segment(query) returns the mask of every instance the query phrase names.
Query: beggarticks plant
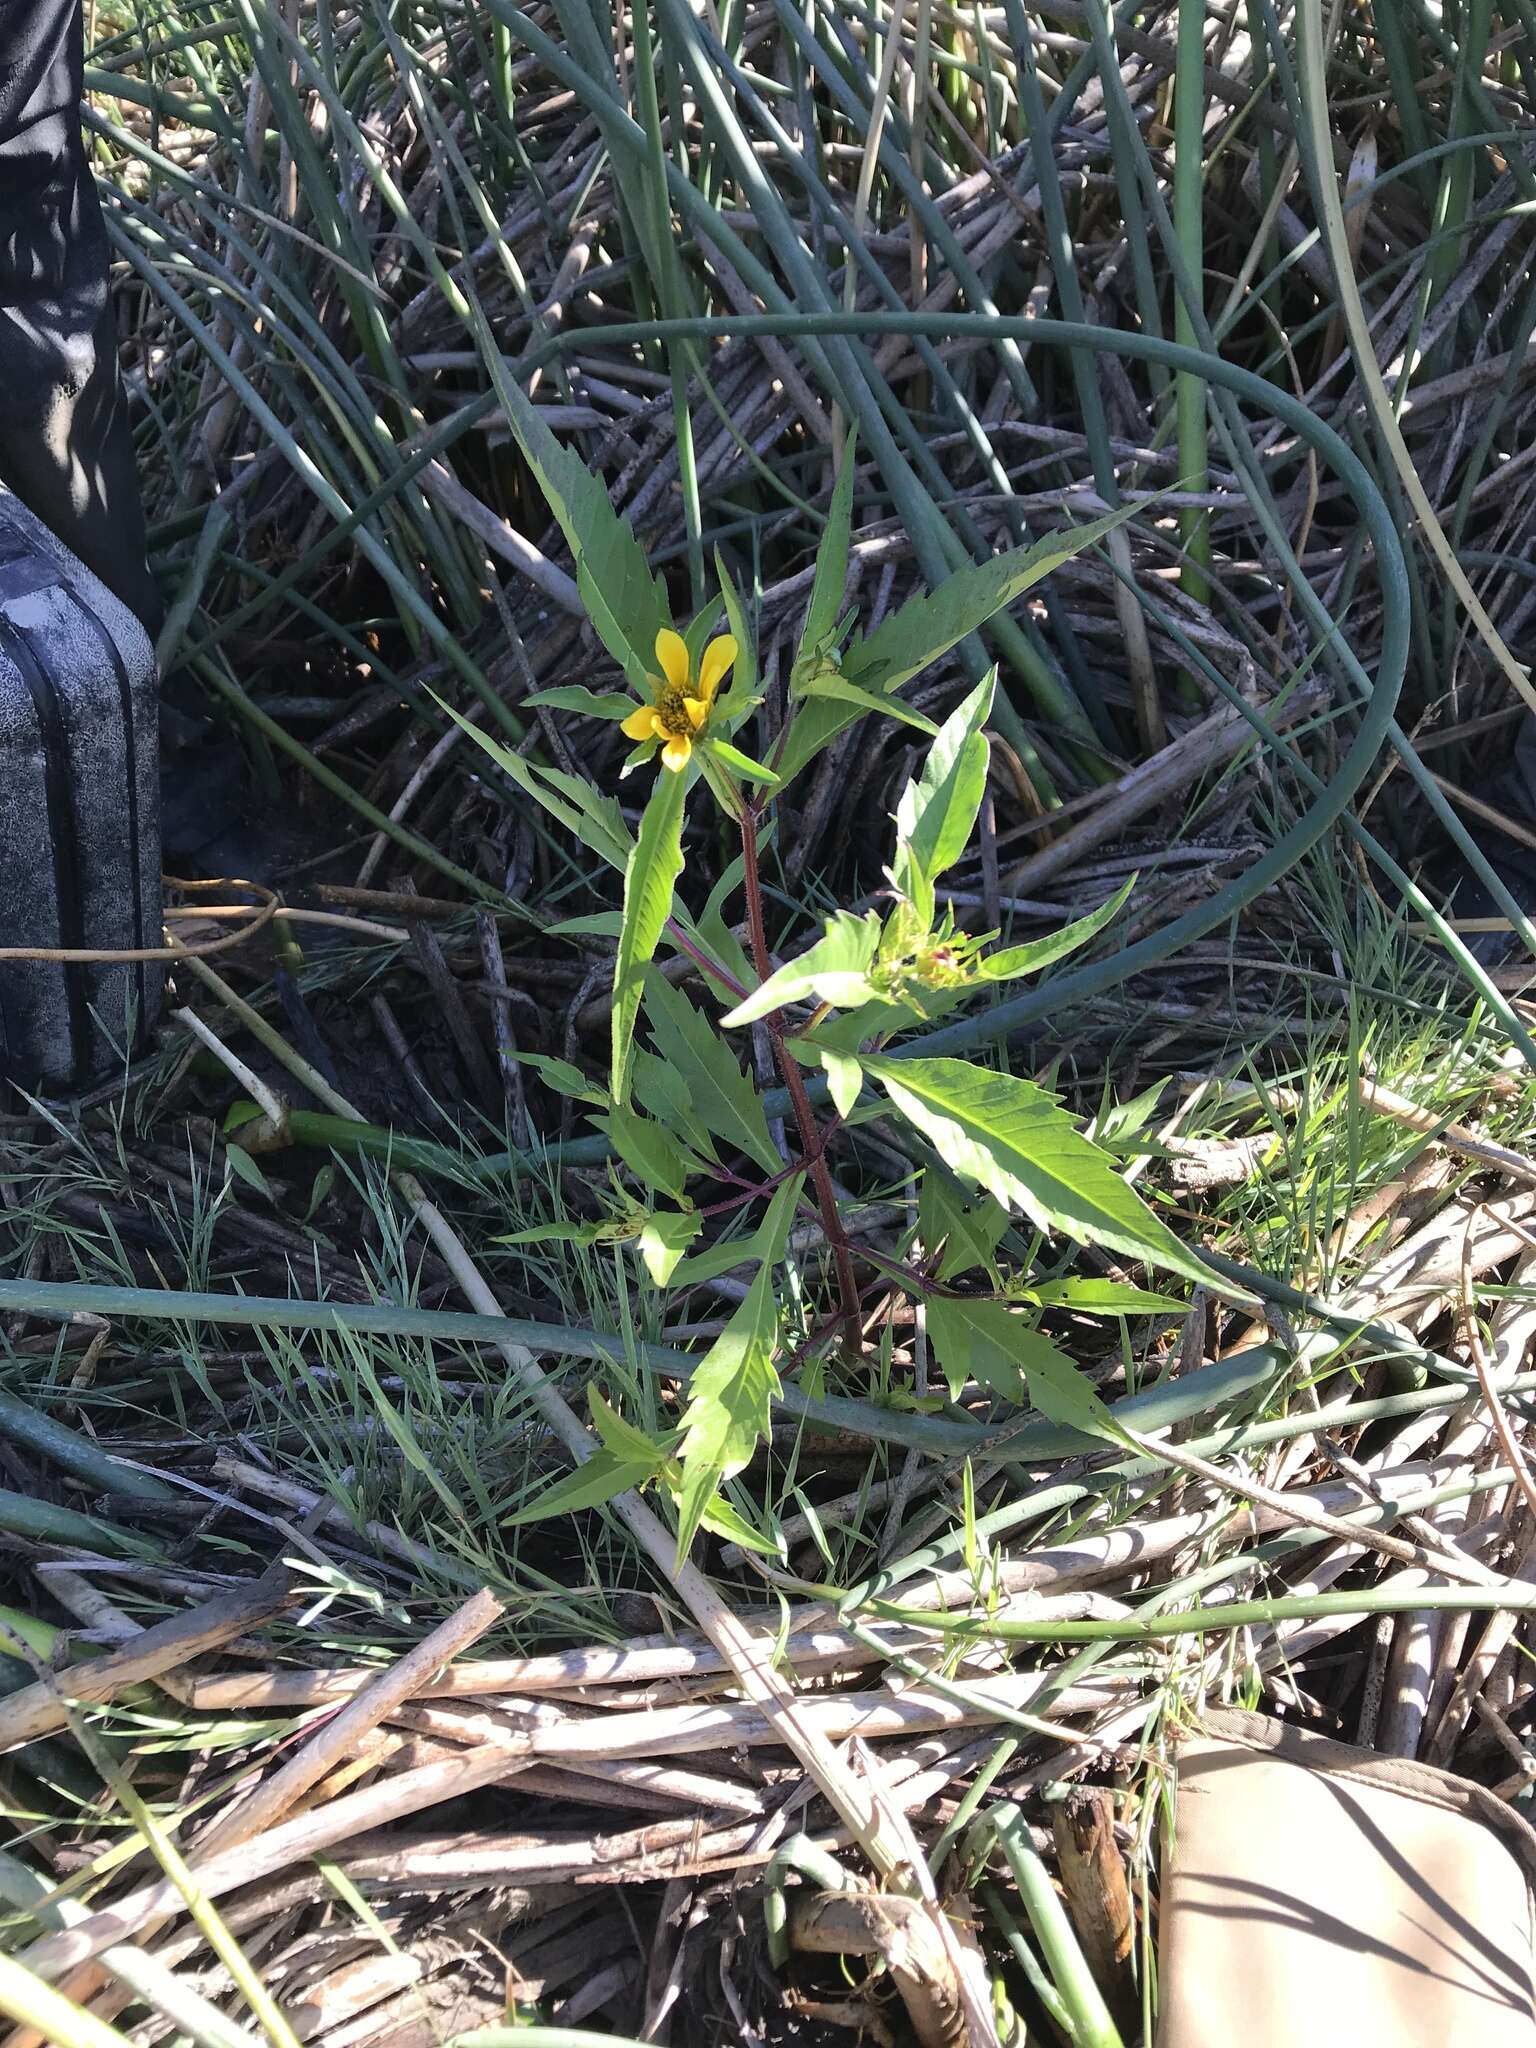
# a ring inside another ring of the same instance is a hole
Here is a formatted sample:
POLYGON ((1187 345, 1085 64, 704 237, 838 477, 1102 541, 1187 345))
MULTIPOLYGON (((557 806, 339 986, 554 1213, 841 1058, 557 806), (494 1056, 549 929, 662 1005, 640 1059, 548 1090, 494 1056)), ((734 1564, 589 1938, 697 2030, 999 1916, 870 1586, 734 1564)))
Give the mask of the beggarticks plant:
POLYGON ((719 597, 678 628, 637 540, 600 483, 524 403, 513 405, 513 428, 575 556, 578 586, 597 636, 626 677, 627 693, 554 687, 530 701, 615 721, 635 744, 622 773, 657 764, 635 832, 611 795, 465 727, 519 787, 622 877, 622 912, 577 924, 615 937, 610 1058, 605 1086, 566 1061, 528 1054, 550 1087, 582 1104, 613 1150, 599 1217, 524 1233, 633 1247, 637 1284, 678 1291, 732 1274, 750 1275, 726 1327, 694 1365, 678 1429, 648 1434, 593 1389, 600 1453, 544 1495, 532 1514, 555 1514, 649 1485, 676 1503, 680 1557, 703 1526, 766 1551, 775 1539, 720 1493, 765 1438, 787 1350, 805 1372, 866 1373, 862 1332, 869 1312, 894 1293, 923 1304, 929 1346, 954 1401, 974 1382, 1086 1435, 1115 1440, 1115 1423, 1086 1375, 1038 1325, 1047 1308, 1123 1317, 1168 1308, 1166 1297, 1114 1281, 1037 1273, 1053 1241, 1093 1244, 1211 1286, 1212 1274, 1160 1220, 1050 1093, 1032 1080, 964 1059, 924 1054, 923 1035, 936 1019, 1085 945, 1111 922, 1130 889, 1047 939, 1011 947, 959 929, 937 886, 968 848, 986 789, 994 670, 936 727, 898 693, 1061 562, 1100 539, 1127 515, 1120 512, 961 569, 865 634, 841 610, 850 544, 854 456, 850 446, 838 475, 789 689, 789 714, 760 761, 735 743, 761 703, 749 613, 718 554, 719 597), (770 950, 759 856, 785 787, 855 720, 874 711, 924 733, 927 756, 898 801, 884 908, 836 912, 777 965, 770 950), (829 1148, 837 1128, 887 1116, 919 1183, 915 1228, 894 1248, 865 1245, 832 1176, 829 1148), (690 802, 702 785, 739 837, 740 853, 696 912, 679 897, 690 802), (767 1097, 741 1056, 751 1027, 762 1026, 781 1088, 767 1097), (788 1252, 798 1217, 817 1225, 827 1250, 825 1297, 814 1262, 788 1252), (687 994, 654 964, 662 944, 688 957, 695 983, 687 994), (793 1134, 782 1154, 769 1117, 793 1134))

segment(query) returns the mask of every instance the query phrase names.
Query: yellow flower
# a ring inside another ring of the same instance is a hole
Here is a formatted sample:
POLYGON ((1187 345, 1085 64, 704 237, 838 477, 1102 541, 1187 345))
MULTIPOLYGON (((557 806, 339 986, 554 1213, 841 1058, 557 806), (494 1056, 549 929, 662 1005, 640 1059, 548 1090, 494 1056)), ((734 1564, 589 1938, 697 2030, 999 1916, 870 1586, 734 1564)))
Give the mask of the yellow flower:
POLYGON ((669 770, 680 773, 690 758, 694 736, 704 724, 719 685, 735 662, 737 641, 729 634, 716 637, 705 648, 696 679, 692 676, 688 647, 681 635, 668 627, 657 634, 656 655, 663 677, 647 677, 655 696, 652 704, 641 705, 622 722, 621 731, 637 742, 660 740, 662 761, 669 770))

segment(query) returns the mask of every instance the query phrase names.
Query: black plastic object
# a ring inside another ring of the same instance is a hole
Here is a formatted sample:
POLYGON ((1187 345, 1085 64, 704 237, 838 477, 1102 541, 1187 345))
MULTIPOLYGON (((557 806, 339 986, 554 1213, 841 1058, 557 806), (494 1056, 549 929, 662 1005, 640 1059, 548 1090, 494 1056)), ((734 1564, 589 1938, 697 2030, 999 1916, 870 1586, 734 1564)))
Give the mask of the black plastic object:
POLYGON ((108 296, 108 243, 81 129, 83 42, 80 0, 0 0, 0 481, 11 488, 155 632, 161 603, 145 562, 145 528, 108 296))
MULTIPOLYGON (((159 817, 155 667, 152 647, 138 618, 9 492, 0 486, 0 946, 120 952, 161 945, 159 817)), ((0 961, 0 1072, 27 1089, 57 1092, 108 1071, 141 1045, 159 1007, 162 970, 156 962, 0 961)))

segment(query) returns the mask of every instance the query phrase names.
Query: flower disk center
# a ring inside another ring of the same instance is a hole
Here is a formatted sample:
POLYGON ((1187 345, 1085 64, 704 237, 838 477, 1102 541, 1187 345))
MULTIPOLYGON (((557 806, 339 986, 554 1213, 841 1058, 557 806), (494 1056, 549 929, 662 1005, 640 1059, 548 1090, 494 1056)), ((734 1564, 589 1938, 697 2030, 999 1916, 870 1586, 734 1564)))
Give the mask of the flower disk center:
POLYGON ((686 708, 685 693, 676 687, 669 686, 662 691, 657 698, 655 706, 657 717, 664 730, 672 737, 691 736, 694 728, 686 708))

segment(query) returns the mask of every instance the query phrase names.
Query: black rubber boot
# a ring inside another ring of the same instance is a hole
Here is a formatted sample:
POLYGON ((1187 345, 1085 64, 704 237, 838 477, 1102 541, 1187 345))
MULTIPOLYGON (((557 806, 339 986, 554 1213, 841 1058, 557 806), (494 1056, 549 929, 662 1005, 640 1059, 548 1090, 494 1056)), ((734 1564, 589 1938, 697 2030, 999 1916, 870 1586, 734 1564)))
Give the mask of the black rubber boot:
POLYGON ((110 590, 128 604, 154 635, 161 605, 146 563, 144 522, 108 298, 108 247, 81 131, 83 32, 80 0, 0 0, 0 478, 110 590))

